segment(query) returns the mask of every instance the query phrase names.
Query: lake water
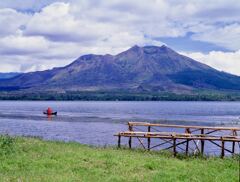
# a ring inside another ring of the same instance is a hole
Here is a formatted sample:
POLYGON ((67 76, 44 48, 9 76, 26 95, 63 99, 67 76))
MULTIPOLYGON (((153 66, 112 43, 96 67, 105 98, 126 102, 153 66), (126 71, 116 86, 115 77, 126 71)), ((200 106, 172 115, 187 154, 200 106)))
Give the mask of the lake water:
POLYGON ((72 102, 68 101, 0 101, 0 133, 7 133, 11 135, 38 136, 48 140, 76 141, 85 144, 101 146, 110 145, 116 145, 117 140, 113 135, 118 132, 127 130, 127 121, 148 121, 160 123, 164 123, 206 125, 235 125, 239 126, 240 122, 240 102, 130 102, 90 101, 76 101, 72 102), (59 112, 56 117, 48 118, 41 113, 48 107, 50 107, 59 112))

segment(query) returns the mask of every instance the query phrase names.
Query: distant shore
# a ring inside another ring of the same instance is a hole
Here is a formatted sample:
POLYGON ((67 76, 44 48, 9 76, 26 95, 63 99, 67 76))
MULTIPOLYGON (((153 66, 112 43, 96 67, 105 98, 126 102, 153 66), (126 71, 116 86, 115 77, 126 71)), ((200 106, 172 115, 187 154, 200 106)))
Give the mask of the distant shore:
POLYGON ((63 92, 47 91, 0 91, 0 100, 41 100, 48 101, 46 100, 57 101, 115 101, 240 101, 240 93, 235 91, 229 92, 220 91, 216 92, 210 91, 201 91, 190 93, 180 93, 158 92, 155 93, 151 92, 113 92, 101 91, 97 92, 91 91, 93 92, 87 91, 65 91, 63 92))

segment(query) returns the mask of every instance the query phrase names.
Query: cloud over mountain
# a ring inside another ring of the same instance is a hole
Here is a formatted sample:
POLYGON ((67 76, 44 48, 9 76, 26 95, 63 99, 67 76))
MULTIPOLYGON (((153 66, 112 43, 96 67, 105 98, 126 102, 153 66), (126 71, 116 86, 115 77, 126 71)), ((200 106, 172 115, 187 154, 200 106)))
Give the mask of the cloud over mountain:
MULTIPOLYGON (((140 4, 138 0, 113 0, 109 1, 97 0, 44 0, 37 2, 30 0, 26 0, 23 4, 21 0, 0 1, 0 26, 5 28, 0 29, 0 45, 1 71, 25 71, 40 69, 50 68, 54 66, 61 66, 65 65, 75 58, 82 54, 90 53, 103 54, 108 53, 115 54, 124 50, 136 44, 141 45, 161 45, 165 43, 158 38, 165 37, 173 37, 171 38, 185 37, 190 31, 191 35, 189 38, 190 42, 196 40, 213 44, 219 47, 223 47, 232 52, 228 53, 223 52, 219 53, 217 59, 223 60, 228 54, 237 54, 235 56, 227 56, 228 62, 232 62, 227 66, 220 61, 220 69, 234 73, 240 74, 231 65, 238 64, 239 60, 235 58, 238 54, 240 47, 239 41, 240 29, 240 2, 237 0, 222 1, 207 0, 196 1, 190 0, 179 1, 165 0, 143 0, 140 4)), ((200 61, 207 63, 211 60, 202 55, 200 61)), ((190 56, 194 55, 192 50, 186 50, 190 56)), ((214 65, 215 60, 209 65, 214 65)))

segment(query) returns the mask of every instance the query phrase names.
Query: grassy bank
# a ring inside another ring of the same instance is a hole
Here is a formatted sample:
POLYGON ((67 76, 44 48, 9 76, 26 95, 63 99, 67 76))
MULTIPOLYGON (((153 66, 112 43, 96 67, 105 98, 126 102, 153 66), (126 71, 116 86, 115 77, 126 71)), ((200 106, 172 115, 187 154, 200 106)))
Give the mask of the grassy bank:
POLYGON ((138 150, 133 150, 109 148, 94 148, 75 143, 70 143, 43 141, 39 139, 29 138, 18 138, 14 139, 5 136, 0 138, 0 180, 3 181, 87 181, 173 181, 213 181, 230 182, 239 181, 239 161, 238 157, 221 159, 219 158, 197 158, 192 157, 188 158, 180 157, 174 158, 169 154, 165 154, 157 152, 146 152, 138 150))

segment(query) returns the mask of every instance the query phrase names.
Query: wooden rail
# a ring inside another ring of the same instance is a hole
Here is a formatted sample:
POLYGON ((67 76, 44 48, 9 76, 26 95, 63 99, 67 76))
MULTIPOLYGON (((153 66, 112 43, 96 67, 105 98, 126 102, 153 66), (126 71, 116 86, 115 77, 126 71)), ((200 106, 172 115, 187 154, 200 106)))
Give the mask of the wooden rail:
POLYGON ((202 154, 204 154, 205 141, 209 141, 216 146, 221 148, 221 157, 224 157, 226 151, 232 154, 235 154, 236 150, 235 144, 238 143, 240 149, 240 137, 238 133, 240 129, 239 127, 220 127, 198 126, 174 125, 163 124, 159 124, 140 122, 128 122, 128 131, 120 132, 113 136, 118 136, 118 147, 121 147, 121 137, 125 137, 129 138, 128 144, 130 149, 132 146, 132 138, 137 138, 139 142, 143 148, 149 150, 166 144, 170 144, 170 146, 164 149, 172 149, 175 157, 177 153, 177 148, 183 151, 188 155, 190 147, 189 143, 192 142, 196 148, 191 150, 197 151, 202 154), (184 129, 184 132, 180 133, 181 132, 171 132, 161 131, 162 128, 179 129, 184 129), (159 139, 163 142, 153 146, 151 146, 151 139, 159 139), (232 150, 226 148, 225 145, 226 142, 232 142, 232 150), (219 131, 224 131, 226 134, 218 135, 212 135, 212 133, 219 131), (145 131, 137 131, 135 127, 146 127, 145 131), (147 139, 147 148, 141 139, 146 139, 147 139), (201 146, 199 148, 198 144, 200 142, 201 146), (186 145, 183 149, 181 145, 186 145), (181 140, 180 143, 176 141, 181 140), (225 132, 231 132, 228 134, 225 132))
POLYGON ((163 124, 159 124, 143 122, 128 122, 128 126, 155 126, 159 127, 174 128, 182 128, 197 129, 201 129, 218 130, 229 130, 234 131, 232 130, 239 131, 240 131, 240 127, 217 127, 203 126, 199 126, 183 125, 179 125, 163 124))

